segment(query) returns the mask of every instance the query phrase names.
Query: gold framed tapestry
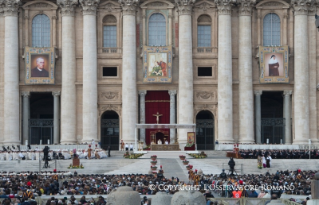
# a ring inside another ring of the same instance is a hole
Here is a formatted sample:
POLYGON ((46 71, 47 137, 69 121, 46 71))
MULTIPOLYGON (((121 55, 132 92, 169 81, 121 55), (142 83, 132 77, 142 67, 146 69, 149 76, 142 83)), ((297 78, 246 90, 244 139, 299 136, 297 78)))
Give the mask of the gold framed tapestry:
POLYGON ((172 81, 172 48, 171 46, 159 47, 154 47, 144 46, 143 51, 143 82, 146 83, 171 83, 172 81))
POLYGON ((270 47, 265 47, 261 46, 260 48, 259 46, 259 54, 260 76, 260 83, 289 83, 289 77, 288 73, 289 65, 288 67, 289 57, 288 46, 270 47))
POLYGON ((195 138, 196 140, 195 136, 195 132, 187 132, 187 142, 186 147, 190 147, 194 145, 195 143, 195 138))
POLYGON ((26 47, 25 50, 25 84, 55 84, 55 48, 40 48, 26 47))

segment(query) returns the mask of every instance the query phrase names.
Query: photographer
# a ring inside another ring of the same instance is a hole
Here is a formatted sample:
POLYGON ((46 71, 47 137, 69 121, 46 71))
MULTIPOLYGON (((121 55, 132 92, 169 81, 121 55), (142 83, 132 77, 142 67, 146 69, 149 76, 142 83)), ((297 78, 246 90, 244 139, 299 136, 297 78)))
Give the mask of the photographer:
POLYGON ((49 147, 48 146, 44 146, 46 147, 43 149, 44 156, 44 160, 45 162, 44 167, 47 168, 48 166, 48 162, 49 158, 48 160, 49 147))

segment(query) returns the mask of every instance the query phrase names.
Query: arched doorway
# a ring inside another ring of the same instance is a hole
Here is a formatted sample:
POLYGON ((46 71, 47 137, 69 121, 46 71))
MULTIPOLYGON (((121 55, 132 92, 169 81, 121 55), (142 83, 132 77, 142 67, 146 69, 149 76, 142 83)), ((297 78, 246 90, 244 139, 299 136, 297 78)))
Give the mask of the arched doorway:
POLYGON ((214 148, 214 144, 215 140, 214 135, 214 118, 213 114, 209 111, 200 111, 196 116, 196 139, 197 149, 200 150, 213 150, 214 148))
POLYGON ((167 138, 167 136, 165 139, 164 133, 160 132, 157 132, 155 136, 156 136, 156 142, 155 140, 156 144, 158 144, 158 140, 162 140, 161 141, 163 145, 164 143, 167 138))
POLYGON ((103 113, 101 117, 101 147, 104 149, 108 149, 108 146, 112 147, 111 148, 111 150, 119 150, 119 134, 120 136, 119 129, 119 117, 117 113, 113 111, 107 111, 103 113))

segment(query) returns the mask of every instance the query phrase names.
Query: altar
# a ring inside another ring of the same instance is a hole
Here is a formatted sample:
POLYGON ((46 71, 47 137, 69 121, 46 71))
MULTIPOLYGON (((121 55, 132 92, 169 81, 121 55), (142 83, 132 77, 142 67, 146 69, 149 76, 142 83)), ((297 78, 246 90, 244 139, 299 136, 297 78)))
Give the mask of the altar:
POLYGON ((154 151, 168 151, 166 150, 173 151, 180 151, 179 146, 179 144, 151 144, 151 150, 154 151))

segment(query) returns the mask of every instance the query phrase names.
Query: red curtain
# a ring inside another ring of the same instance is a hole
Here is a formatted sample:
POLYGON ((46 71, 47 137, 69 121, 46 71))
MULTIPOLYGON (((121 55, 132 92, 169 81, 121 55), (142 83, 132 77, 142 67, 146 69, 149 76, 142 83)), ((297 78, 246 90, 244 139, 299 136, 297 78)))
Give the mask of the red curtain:
MULTIPOLYGON (((170 97, 168 93, 168 91, 147 91, 147 93, 145 97, 145 120, 146 124, 155 124, 157 123, 155 115, 157 112, 163 116, 159 116, 159 124, 169 124, 170 122, 170 97)), ((151 132, 160 130, 168 132, 168 136, 163 136, 169 141, 170 141, 169 134, 169 129, 146 129, 146 144, 150 146, 151 140, 151 132)), ((164 145, 164 140, 163 143, 164 145)))

